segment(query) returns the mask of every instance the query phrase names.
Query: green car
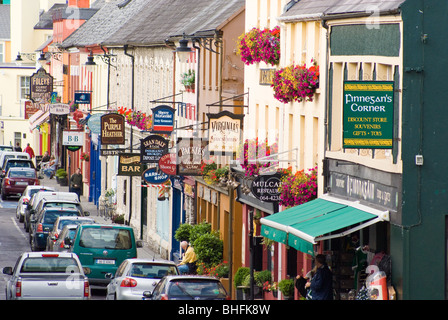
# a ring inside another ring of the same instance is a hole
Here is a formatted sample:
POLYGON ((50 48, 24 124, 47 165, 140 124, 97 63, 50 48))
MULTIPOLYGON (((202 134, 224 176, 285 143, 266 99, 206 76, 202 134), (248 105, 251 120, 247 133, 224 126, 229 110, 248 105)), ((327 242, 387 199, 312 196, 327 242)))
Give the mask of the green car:
POLYGON ((88 276, 90 284, 104 286, 110 282, 110 277, 106 277, 107 274, 115 274, 118 267, 125 259, 133 258, 137 258, 137 247, 142 247, 142 242, 139 240, 136 242, 133 230, 131 227, 119 225, 86 224, 78 226, 74 240, 64 239, 65 244, 70 244, 70 251, 78 255, 81 265, 90 269, 88 276))

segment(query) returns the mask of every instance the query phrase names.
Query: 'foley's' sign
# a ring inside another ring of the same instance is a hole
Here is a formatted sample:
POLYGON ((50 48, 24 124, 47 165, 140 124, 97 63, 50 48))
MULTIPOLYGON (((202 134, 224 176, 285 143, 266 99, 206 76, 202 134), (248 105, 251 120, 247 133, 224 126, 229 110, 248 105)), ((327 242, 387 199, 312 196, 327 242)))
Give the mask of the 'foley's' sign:
POLYGON ((108 114, 104 114, 101 118, 101 144, 103 145, 116 144, 120 145, 125 143, 124 117, 123 115, 112 113, 108 114))
POLYGON ((46 72, 44 68, 40 68, 39 70, 30 77, 30 98, 33 102, 37 102, 48 103, 51 101, 51 97, 53 90, 53 78, 50 74, 46 72))

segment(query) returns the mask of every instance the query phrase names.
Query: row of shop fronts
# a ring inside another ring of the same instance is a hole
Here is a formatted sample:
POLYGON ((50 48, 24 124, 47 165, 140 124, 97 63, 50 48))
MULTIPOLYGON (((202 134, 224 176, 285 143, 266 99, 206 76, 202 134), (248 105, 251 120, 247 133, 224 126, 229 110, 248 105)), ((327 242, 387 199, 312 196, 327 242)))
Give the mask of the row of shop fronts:
MULTIPOLYGON (((306 275, 314 266, 313 257, 319 253, 325 254, 334 276, 334 298, 342 300, 360 298, 371 272, 381 271, 381 281, 372 281, 379 291, 373 299, 440 299, 445 297, 445 284, 436 277, 445 274, 446 263, 428 266, 435 258, 427 250, 429 237, 440 256, 446 257, 446 225, 442 199, 444 192, 436 173, 425 179, 421 153, 412 146, 423 142, 409 127, 410 123, 421 125, 414 113, 421 88, 417 80, 422 72, 406 66, 413 43, 404 33, 413 29, 409 21, 420 26, 412 12, 419 6, 411 1, 396 1, 375 19, 378 28, 369 27, 372 18, 362 7, 355 15, 331 4, 309 13, 306 0, 287 4, 288 10, 283 10, 286 1, 248 1, 244 10, 237 10, 227 26, 239 26, 233 34, 240 34, 253 28, 275 30, 279 21, 281 57, 277 65, 261 62, 235 68, 233 77, 220 74, 219 54, 197 48, 186 62, 198 74, 194 90, 172 87, 186 67, 170 49, 110 46, 108 56, 114 58, 114 72, 110 74, 110 63, 100 64, 101 49, 93 50, 98 64, 91 83, 109 74, 112 86, 96 91, 95 86, 90 87, 97 99, 94 105, 99 107, 106 96, 119 105, 132 105, 135 87, 117 85, 141 79, 135 88, 139 93, 150 92, 153 98, 146 109, 156 112, 167 96, 178 122, 168 134, 137 128, 129 123, 124 124, 123 144, 102 143, 104 136, 93 120, 109 113, 120 114, 120 109, 108 106, 107 110, 82 108, 84 141, 81 150, 71 151, 61 144, 61 165, 71 171, 82 166, 84 179, 84 195, 97 204, 109 189, 115 190, 113 200, 117 215, 124 215, 124 222, 134 227, 139 238, 167 259, 176 260, 181 256, 180 245, 173 235, 182 223, 194 224, 206 221, 219 232, 224 245, 224 260, 229 263, 230 271, 227 287, 235 299, 237 290, 232 280, 239 267, 249 267, 256 271, 271 270, 274 282, 306 275), (166 175, 162 183, 149 179, 160 175, 160 163, 143 161, 147 155, 143 142, 155 134, 168 139, 171 153, 176 153, 179 140, 209 139, 211 124, 217 114, 234 116, 242 121, 241 142, 255 137, 269 145, 275 144, 276 169, 291 168, 292 172, 316 168, 317 192, 303 204, 284 205, 268 191, 256 190, 262 180, 273 177, 267 173, 251 174, 233 154, 222 157, 229 170, 225 179, 212 182, 198 172, 178 171, 166 175), (269 85, 272 75, 282 67, 293 65, 297 58, 319 67, 319 81, 311 100, 281 102, 275 98, 269 85), (422 293, 416 289, 415 278, 423 268, 436 285, 433 289, 422 293), (129 61, 130 51, 139 62, 157 54, 164 59, 151 60, 157 67, 135 69, 137 75, 128 76, 134 67, 129 61), (429 188, 435 180, 438 187, 431 193, 422 191, 423 183, 429 188), (429 197, 436 195, 436 200, 422 200, 422 193, 429 197), (238 19, 245 15, 244 29, 238 19), (334 15, 324 15, 330 9, 335 11, 334 15), (214 107, 220 107, 219 112, 211 112, 214 107), (220 82, 224 93, 218 90, 220 82)), ((58 138, 53 133, 60 130, 52 125, 41 129, 41 141, 58 138)), ((239 62, 232 45, 223 49, 226 59, 239 62)), ((235 37, 224 31, 223 42, 236 43, 235 37)), ((68 127, 73 116, 73 110, 66 119, 68 127)), ((301 298, 296 289, 295 299, 301 298)))

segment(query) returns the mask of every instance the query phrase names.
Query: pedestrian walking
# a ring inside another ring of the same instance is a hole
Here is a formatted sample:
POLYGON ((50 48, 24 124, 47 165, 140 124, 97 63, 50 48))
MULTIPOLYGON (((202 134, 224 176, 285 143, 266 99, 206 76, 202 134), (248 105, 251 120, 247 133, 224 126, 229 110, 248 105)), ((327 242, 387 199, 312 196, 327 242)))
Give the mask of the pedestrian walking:
POLYGON ((22 149, 19 142, 17 142, 15 147, 14 150, 14 151, 18 152, 22 152, 22 149))
POLYGON ((28 153, 30 157, 30 159, 33 159, 35 156, 34 151, 30 145, 30 143, 27 143, 27 147, 25 148, 24 152, 28 153))
POLYGON ((327 265, 325 255, 321 254, 317 254, 315 258, 316 271, 310 282, 309 282, 304 286, 311 289, 312 300, 333 300, 333 286, 332 284, 333 280, 333 276, 331 271, 327 265))
POLYGON ((69 184, 69 192, 75 192, 78 196, 79 202, 80 200, 80 196, 82 192, 82 177, 81 170, 79 167, 74 174, 70 177, 69 184))

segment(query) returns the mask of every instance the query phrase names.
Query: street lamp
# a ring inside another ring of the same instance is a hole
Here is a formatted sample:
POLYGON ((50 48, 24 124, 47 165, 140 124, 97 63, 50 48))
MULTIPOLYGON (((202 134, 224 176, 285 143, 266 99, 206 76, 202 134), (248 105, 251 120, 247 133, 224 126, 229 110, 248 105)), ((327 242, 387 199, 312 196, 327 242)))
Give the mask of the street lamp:
POLYGON ((189 56, 192 51, 191 47, 188 46, 188 44, 189 40, 186 39, 185 34, 183 34, 183 38, 180 40, 179 41, 179 45, 176 49, 175 51, 178 55, 178 57, 180 61, 184 61, 188 59, 189 56))
POLYGON ((90 52, 89 56, 87 58, 87 62, 84 64, 87 66, 94 66, 97 64, 94 62, 94 58, 92 52, 90 52))

